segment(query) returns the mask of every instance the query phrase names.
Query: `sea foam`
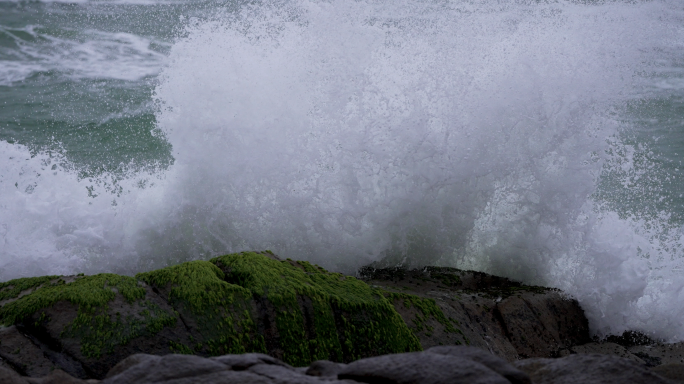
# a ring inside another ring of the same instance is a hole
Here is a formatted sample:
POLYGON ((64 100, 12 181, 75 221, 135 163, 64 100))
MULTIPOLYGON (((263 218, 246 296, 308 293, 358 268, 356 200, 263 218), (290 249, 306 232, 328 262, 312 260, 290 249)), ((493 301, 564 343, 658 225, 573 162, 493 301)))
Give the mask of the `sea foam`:
POLYGON ((624 215, 596 195, 602 175, 612 166, 629 171, 637 149, 621 140, 621 134, 632 129, 623 114, 656 61, 662 43, 682 38, 673 18, 680 16, 668 2, 539 2, 301 1, 246 5, 237 13, 220 13, 204 20, 190 19, 183 37, 174 44, 155 92, 158 127, 173 146, 174 165, 159 173, 133 174, 108 192, 103 180, 78 180, 70 170, 41 174, 47 154, 20 161, 26 149, 2 143, 8 151, 19 151, 4 179, 0 219, 4 226, 0 279, 32 274, 109 271, 129 273, 245 249, 270 249, 284 257, 308 260, 348 274, 364 264, 419 266, 430 264, 482 270, 532 283, 559 287, 578 299, 588 314, 594 332, 601 335, 635 328, 672 341, 684 339, 684 306, 680 228, 668 222, 666 211, 652 216, 624 215), (31 189, 31 177, 40 178, 31 189))

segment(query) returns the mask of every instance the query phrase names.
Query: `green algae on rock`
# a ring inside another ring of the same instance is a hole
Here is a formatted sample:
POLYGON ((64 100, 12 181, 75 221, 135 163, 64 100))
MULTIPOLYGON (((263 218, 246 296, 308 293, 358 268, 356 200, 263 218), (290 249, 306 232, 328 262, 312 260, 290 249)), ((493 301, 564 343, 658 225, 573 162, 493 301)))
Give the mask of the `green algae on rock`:
MULTIPOLYGON (((396 306, 401 304, 408 309, 412 307, 419 309, 422 314, 415 313, 412 321, 413 325, 411 329, 414 333, 425 332, 429 335, 433 332, 433 327, 425 324, 427 320, 431 318, 437 321, 443 326, 446 333, 457 333, 464 336, 460 329, 453 327, 459 323, 456 320, 446 317, 440 308, 436 304, 435 300, 431 298, 422 298, 417 296, 404 293, 397 293, 383 290, 383 294, 396 306)), ((461 344, 458 341, 456 345, 461 344)))
POLYGON ((305 365, 315 360, 352 361, 359 358, 383 354, 421 350, 420 344, 387 299, 382 294, 365 283, 352 277, 326 271, 322 268, 303 261, 281 261, 255 253, 244 253, 224 256, 210 260, 223 270, 227 280, 250 290, 254 299, 262 309, 260 324, 275 323, 275 329, 264 329, 269 354, 279 357, 280 353, 287 363, 298 366, 305 365))
POLYGON ((219 355, 232 353, 265 352, 263 338, 256 334, 255 324, 252 319, 252 295, 250 291, 237 285, 226 282, 224 273, 215 265, 207 261, 192 261, 150 272, 138 274, 137 278, 147 283, 166 300, 179 314, 190 336, 190 345, 174 342, 170 346, 174 352, 207 355, 219 355))
POLYGON ((422 350, 420 343, 383 293, 352 277, 330 272, 306 262, 280 260, 271 253, 246 252, 218 257, 209 261, 195 261, 140 274, 134 277, 105 274, 91 276, 45 277, 13 280, 0 285, 0 293, 5 300, 0 309, 0 323, 19 327, 53 350, 66 353, 78 368, 69 373, 85 371, 87 377, 101 378, 116 362, 133 353, 142 352, 155 354, 186 353, 210 356, 232 353, 265 352, 296 366, 303 366, 320 359, 346 362, 375 355, 422 350))
POLYGON ((0 283, 0 305, 3 301, 17 298, 21 293, 40 286, 51 281, 59 278, 59 276, 43 276, 39 277, 21 278, 2 283, 0 283))
MULTIPOLYGON (((17 294, 17 299, 7 303, 0 308, 0 323, 7 325, 16 324, 29 333, 39 336, 39 342, 60 351, 66 352, 77 361, 74 365, 92 368, 86 370, 86 375, 97 377, 105 373, 117 361, 139 348, 130 341, 142 339, 153 340, 163 329, 176 326, 177 317, 174 311, 148 295, 149 289, 136 279, 131 277, 112 274, 100 274, 92 276, 55 277, 41 284, 32 292, 22 295, 17 294)), ((4 284, 20 286, 14 280, 4 284)), ((158 347, 149 350, 159 351, 158 347)))

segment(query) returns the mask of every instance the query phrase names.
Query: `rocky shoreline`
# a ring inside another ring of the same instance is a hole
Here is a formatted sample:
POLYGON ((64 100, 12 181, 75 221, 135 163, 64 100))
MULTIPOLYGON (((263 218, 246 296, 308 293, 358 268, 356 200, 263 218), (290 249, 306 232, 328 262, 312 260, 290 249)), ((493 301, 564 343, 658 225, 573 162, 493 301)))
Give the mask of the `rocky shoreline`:
POLYGON ((557 290, 523 285, 500 277, 449 268, 428 267, 416 270, 363 268, 356 277, 332 273, 306 262, 282 260, 268 251, 227 255, 207 261, 196 261, 128 277, 109 274, 90 276, 49 276, 0 282, 0 373, 0 383, 176 383, 213 382, 260 383, 356 382, 377 383, 563 383, 567 382, 684 383, 684 346, 680 344, 662 345, 635 333, 600 341, 590 339, 587 319, 578 303, 557 290))

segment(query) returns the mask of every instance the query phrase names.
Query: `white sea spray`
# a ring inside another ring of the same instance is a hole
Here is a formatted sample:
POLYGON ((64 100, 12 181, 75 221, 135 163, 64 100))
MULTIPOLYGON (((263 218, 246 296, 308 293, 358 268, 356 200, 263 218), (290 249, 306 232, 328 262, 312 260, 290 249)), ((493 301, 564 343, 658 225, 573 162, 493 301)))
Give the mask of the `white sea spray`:
POLYGON ((325 267, 349 273, 369 262, 415 266, 433 264, 481 270, 533 283, 560 287, 581 301, 597 334, 639 329, 673 341, 684 338, 680 227, 669 222, 667 211, 643 216, 618 212, 597 193, 602 175, 614 168, 629 176, 648 168, 634 163, 635 148, 620 138, 631 127, 622 114, 655 61, 663 41, 678 40, 678 29, 663 21, 676 10, 666 2, 534 2, 300 1, 245 6, 239 14, 219 13, 210 19, 191 19, 185 34, 172 47, 155 94, 158 126, 172 145, 175 164, 160 174, 132 174, 106 191, 107 175, 98 180, 79 179, 68 167, 53 170, 49 154, 30 155, 26 148, 2 143, 11 160, 2 159, 0 279, 36 274, 110 271, 129 274, 178 262, 247 249, 271 249, 283 257, 309 260, 325 267))

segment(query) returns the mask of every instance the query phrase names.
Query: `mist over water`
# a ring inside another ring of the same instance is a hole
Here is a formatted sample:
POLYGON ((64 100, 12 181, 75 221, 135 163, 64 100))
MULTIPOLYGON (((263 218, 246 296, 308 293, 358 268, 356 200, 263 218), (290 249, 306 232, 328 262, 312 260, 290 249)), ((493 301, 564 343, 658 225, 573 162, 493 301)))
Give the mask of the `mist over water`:
MULTIPOLYGON (((684 206, 677 189, 679 149, 661 149, 681 129, 684 116, 670 115, 663 126, 654 111, 681 95, 683 8, 675 2, 569 1, 550 2, 302 1, 245 5, 237 11, 218 9, 205 17, 182 18, 185 29, 171 46, 149 102, 154 109, 156 136, 169 143, 174 162, 144 167, 121 165, 118 170, 84 175, 66 150, 32 152, 27 145, 0 141, 0 280, 32 275, 108 271, 131 274, 180 262, 249 249, 270 249, 281 256, 307 260, 347 274, 366 264, 418 266, 437 265, 479 270, 537 284, 559 287, 580 300, 597 335, 637 329, 674 342, 684 339, 684 281, 681 242, 684 206)), ((139 74, 104 69, 105 77, 119 79, 122 73, 138 78, 154 73, 153 64, 139 74)), ((144 45, 136 45, 135 55, 146 55, 144 45)), ((141 38, 125 37, 132 44, 141 38)))

